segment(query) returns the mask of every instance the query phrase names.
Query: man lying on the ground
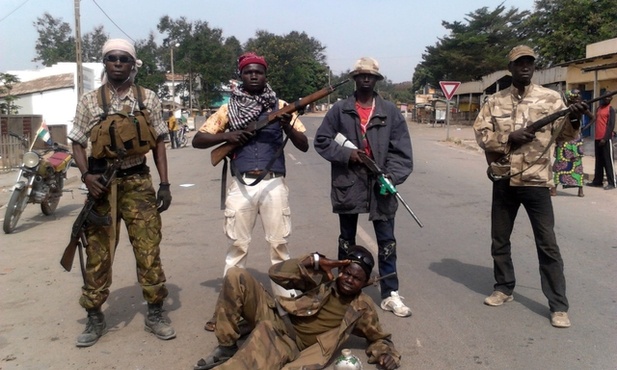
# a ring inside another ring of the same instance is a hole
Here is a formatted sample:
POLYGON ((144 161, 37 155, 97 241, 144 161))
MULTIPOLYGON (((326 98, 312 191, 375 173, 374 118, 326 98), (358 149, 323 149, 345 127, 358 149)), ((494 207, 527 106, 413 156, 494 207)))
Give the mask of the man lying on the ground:
POLYGON ((243 268, 231 268, 226 275, 215 308, 216 321, 215 334, 219 344, 211 354, 197 363, 194 370, 220 369, 321 369, 336 355, 335 351, 353 334, 367 339, 368 345, 366 352, 369 363, 376 363, 386 370, 398 368, 401 357, 391 340, 391 335, 382 331, 375 305, 372 299, 361 291, 369 282, 374 263, 373 255, 362 246, 353 246, 345 260, 331 260, 317 253, 298 259, 291 259, 271 266, 268 277, 286 289, 294 289, 302 292, 295 297, 278 297, 274 299, 252 275, 243 268), (239 350, 236 344, 242 334, 238 323, 244 319, 254 328, 239 350), (337 267, 339 272, 338 277, 334 278, 331 271, 337 267))

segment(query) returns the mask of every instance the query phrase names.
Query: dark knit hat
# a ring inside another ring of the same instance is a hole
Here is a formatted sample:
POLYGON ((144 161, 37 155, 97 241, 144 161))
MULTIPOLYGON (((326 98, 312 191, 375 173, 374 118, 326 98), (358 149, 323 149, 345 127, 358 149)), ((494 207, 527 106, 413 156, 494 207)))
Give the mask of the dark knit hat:
POLYGON ((375 264, 373 256, 367 249, 361 246, 358 245, 350 247, 350 248, 346 258, 352 261, 352 263, 357 263, 364 271, 366 275, 367 280, 370 278, 372 270, 375 264))

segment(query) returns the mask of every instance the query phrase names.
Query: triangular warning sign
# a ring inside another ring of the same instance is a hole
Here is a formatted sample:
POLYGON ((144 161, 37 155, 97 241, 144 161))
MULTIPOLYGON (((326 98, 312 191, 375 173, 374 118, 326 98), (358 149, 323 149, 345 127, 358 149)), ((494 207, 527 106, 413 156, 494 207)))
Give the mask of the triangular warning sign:
POLYGON ((457 81, 440 81, 439 83, 442 91, 444 94, 447 100, 451 100, 451 99, 459 86, 460 86, 461 82, 457 81))

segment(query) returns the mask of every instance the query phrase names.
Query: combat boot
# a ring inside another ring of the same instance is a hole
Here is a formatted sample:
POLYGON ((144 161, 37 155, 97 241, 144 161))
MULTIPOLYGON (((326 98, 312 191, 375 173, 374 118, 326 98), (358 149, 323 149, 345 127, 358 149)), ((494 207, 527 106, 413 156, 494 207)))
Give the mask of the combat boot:
POLYGON ((163 340, 167 340, 175 338, 176 336, 175 330, 171 326, 168 321, 164 318, 162 314, 163 310, 162 308, 162 304, 148 304, 148 311, 147 315, 145 319, 145 330, 154 334, 158 338, 163 340))
POLYGON ((107 332, 107 328, 105 320, 104 315, 99 308, 95 309, 91 309, 87 310, 88 314, 88 320, 86 324, 86 329, 77 337, 76 346, 79 347, 88 347, 93 345, 97 342, 99 338, 107 332))

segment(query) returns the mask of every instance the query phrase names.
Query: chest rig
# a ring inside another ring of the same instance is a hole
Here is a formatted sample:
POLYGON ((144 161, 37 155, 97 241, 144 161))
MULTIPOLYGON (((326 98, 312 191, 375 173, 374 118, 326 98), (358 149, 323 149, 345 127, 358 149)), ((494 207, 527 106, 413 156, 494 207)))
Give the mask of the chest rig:
POLYGON ((147 153, 156 146, 156 133, 150 122, 150 115, 143 102, 143 88, 135 85, 131 87, 133 94, 137 99, 138 109, 134 106, 124 106, 122 111, 109 114, 111 95, 107 87, 103 85, 98 90, 97 98, 99 107, 103 110, 98 124, 93 127, 90 138, 92 145, 91 155, 95 158, 116 158, 119 149, 124 149, 127 155, 142 155, 147 153))

